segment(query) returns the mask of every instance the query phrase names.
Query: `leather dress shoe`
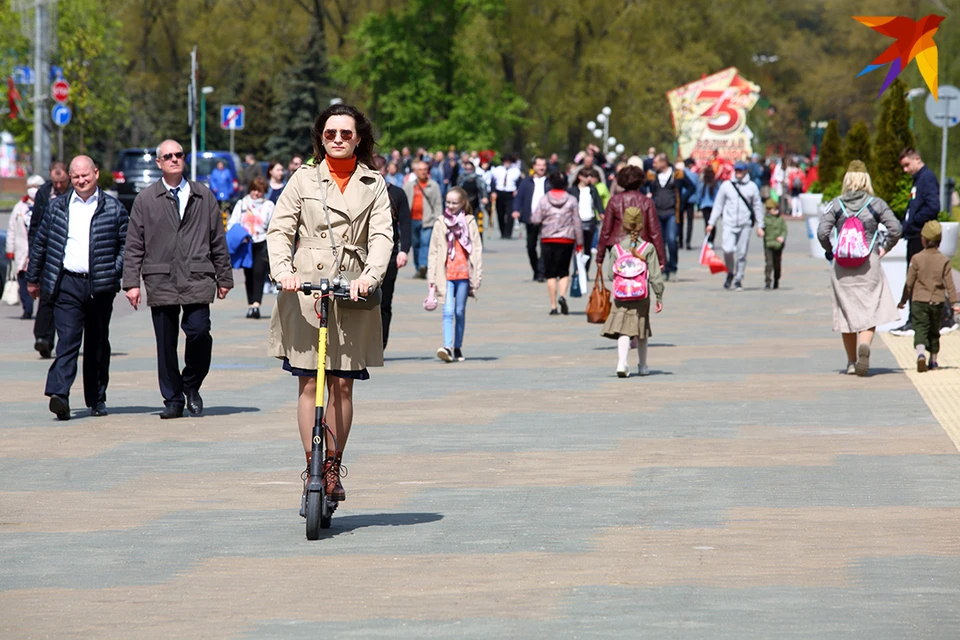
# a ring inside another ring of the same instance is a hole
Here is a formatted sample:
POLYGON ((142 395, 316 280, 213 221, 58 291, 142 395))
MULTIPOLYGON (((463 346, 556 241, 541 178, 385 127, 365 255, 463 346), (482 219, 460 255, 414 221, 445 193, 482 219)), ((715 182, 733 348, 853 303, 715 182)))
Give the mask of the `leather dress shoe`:
POLYGON ((96 417, 100 417, 107 416, 108 414, 107 408, 104 402, 100 401, 102 402, 97 402, 95 406, 90 408, 91 416, 96 417))
POLYGON ((36 351, 38 351, 42 359, 49 359, 51 356, 52 346, 47 340, 41 339, 37 339, 35 343, 34 347, 36 351))
POLYGON ((183 405, 172 405, 166 405, 164 409, 160 414, 160 419, 170 419, 181 418, 183 415, 183 405))
POLYGON ((49 407, 50 411, 54 413, 60 421, 66 421, 70 419, 70 410, 68 398, 58 395, 52 395, 50 398, 49 407))
POLYGON ((197 416, 201 414, 203 410, 203 401, 198 391, 194 390, 185 390, 186 402, 186 408, 191 415, 197 416))

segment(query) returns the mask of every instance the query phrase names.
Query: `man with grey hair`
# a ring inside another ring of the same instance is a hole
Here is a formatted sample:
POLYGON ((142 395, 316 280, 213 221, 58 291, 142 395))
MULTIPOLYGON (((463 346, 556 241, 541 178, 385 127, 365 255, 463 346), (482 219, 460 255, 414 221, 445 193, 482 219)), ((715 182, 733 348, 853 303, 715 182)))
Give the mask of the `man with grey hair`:
POLYGON ((156 162, 163 174, 162 178, 139 194, 132 207, 126 245, 128 254, 123 273, 123 288, 131 305, 137 310, 141 303, 141 275, 147 291, 157 345, 158 376, 165 407, 160 417, 165 419, 182 417, 184 406, 192 415, 199 415, 203 409, 200 387, 210 368, 212 343, 209 305, 215 297, 224 298, 234 285, 221 214, 215 195, 204 185, 184 179, 184 151, 176 140, 166 140, 158 146, 156 162), (177 346, 181 327, 186 336, 185 367, 181 373, 177 346))
POLYGON ((52 202, 43 219, 31 252, 27 276, 28 290, 35 299, 41 294, 53 303, 54 321, 59 339, 56 357, 48 372, 45 393, 50 399, 49 408, 61 421, 70 419, 69 392, 76 376, 81 343, 83 347, 83 382, 85 402, 94 417, 107 416, 106 401, 110 357, 109 328, 115 294, 120 290, 128 217, 126 209, 118 200, 102 192, 98 186, 99 170, 91 158, 81 155, 72 160, 69 171, 73 190, 52 202))

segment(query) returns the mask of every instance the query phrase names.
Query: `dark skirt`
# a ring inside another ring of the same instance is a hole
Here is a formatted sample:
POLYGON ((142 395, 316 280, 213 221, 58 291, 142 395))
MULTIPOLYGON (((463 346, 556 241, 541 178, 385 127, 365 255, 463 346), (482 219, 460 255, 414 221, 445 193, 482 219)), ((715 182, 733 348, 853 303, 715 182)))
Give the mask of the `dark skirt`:
MULTIPOLYGON (((326 375, 339 378, 358 380, 369 380, 370 376, 369 371, 365 368, 361 370, 352 371, 336 370, 327 370, 326 375)), ((317 377, 318 373, 318 369, 305 369, 291 366, 288 359, 284 357, 282 368, 296 377, 317 377)))
POLYGON ((575 247, 573 243, 542 242, 542 257, 544 265, 544 275, 547 279, 568 277, 570 272, 570 266, 575 247))

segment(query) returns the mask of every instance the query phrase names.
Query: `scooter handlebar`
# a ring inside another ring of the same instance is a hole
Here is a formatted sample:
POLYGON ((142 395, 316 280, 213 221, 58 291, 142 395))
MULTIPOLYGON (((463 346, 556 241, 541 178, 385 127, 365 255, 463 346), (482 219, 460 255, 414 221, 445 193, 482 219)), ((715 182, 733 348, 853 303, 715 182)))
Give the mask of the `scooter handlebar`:
MULTIPOLYGON (((327 285, 327 291, 332 294, 334 298, 346 299, 350 297, 350 290, 349 285, 329 283, 327 285)), ((307 282, 301 284, 300 290, 305 296, 315 292, 323 292, 323 284, 312 284, 307 282)))

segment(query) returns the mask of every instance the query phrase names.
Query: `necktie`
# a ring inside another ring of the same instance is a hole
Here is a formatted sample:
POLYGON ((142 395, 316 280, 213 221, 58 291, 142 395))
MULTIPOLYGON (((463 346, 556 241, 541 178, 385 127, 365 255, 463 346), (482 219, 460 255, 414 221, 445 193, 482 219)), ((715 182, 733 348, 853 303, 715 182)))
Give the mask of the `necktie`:
POLYGON ((180 205, 179 201, 178 196, 180 190, 179 186, 175 188, 169 189, 169 192, 173 198, 175 205, 176 210, 178 217, 180 214, 180 205))

